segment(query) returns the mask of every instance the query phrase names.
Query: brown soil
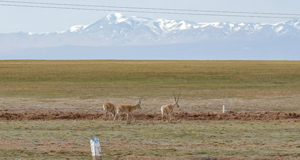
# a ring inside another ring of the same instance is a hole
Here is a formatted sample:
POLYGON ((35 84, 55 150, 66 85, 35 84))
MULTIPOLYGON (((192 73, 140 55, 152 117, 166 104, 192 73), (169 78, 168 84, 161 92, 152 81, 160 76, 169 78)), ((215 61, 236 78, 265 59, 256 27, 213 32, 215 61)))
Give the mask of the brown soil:
MULTIPOLYGON (((179 121, 184 120, 182 121, 203 120, 212 120, 219 121, 217 120, 228 121, 233 121, 237 120, 244 121, 260 121, 283 120, 300 121, 300 113, 276 112, 241 112, 229 111, 225 114, 216 112, 204 112, 192 113, 182 112, 174 113, 174 121, 179 121)), ((0 121, 15 120, 98 120, 103 120, 105 115, 101 112, 78 110, 64 111, 66 110, 29 110, 0 110, 0 121)), ((156 121, 161 120, 161 115, 157 113, 148 113, 136 112, 132 114, 137 120, 152 121, 156 121)), ((125 115, 122 115, 121 118, 125 120, 125 115)))

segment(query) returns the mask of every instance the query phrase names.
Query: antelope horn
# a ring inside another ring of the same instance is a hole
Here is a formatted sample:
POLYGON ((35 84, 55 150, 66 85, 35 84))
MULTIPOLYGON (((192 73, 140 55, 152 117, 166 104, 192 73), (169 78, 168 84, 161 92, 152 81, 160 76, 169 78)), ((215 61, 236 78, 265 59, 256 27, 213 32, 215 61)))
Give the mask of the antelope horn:
POLYGON ((181 92, 180 90, 180 92, 177 99, 177 103, 178 103, 181 92))
POLYGON ((176 103, 176 97, 174 92, 174 97, 176 103))
POLYGON ((139 102, 141 102, 143 98, 144 97, 140 97, 139 102))

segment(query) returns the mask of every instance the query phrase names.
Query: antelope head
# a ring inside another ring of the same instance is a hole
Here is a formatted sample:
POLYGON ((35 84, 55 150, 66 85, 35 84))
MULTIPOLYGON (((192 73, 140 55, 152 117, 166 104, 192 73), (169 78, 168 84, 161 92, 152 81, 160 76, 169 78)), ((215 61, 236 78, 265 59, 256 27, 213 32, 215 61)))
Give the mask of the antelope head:
POLYGON ((144 97, 140 97, 139 100, 139 102, 137 104, 137 108, 140 109, 141 109, 141 102, 143 98, 144 97))

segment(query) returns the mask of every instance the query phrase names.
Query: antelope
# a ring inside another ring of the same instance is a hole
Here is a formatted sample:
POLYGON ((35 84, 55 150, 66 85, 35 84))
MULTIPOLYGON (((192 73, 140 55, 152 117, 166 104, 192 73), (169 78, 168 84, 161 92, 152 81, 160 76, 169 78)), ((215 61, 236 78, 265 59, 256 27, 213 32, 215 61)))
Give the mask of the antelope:
POLYGON ((112 118, 115 116, 116 112, 115 106, 111 103, 107 102, 103 104, 103 109, 105 112, 105 120, 107 120, 107 114, 109 116, 108 119, 109 120, 110 119, 110 115, 112 115, 112 118))
POLYGON ((175 94, 174 95, 175 102, 172 104, 163 105, 161 108, 162 117, 162 121, 164 121, 164 115, 165 113, 168 119, 168 122, 171 122, 174 108, 177 106, 177 108, 180 108, 178 104, 179 99, 180 95, 181 92, 180 92, 177 98, 177 100, 175 94))
POLYGON ((140 97, 139 100, 139 102, 135 105, 121 105, 117 106, 116 110, 116 114, 113 121, 115 121, 115 120, 118 114, 119 115, 121 113, 127 113, 127 123, 128 121, 129 113, 134 120, 134 122, 136 121, 132 114, 133 111, 137 109, 141 109, 141 102, 143 98, 144 97, 140 97))

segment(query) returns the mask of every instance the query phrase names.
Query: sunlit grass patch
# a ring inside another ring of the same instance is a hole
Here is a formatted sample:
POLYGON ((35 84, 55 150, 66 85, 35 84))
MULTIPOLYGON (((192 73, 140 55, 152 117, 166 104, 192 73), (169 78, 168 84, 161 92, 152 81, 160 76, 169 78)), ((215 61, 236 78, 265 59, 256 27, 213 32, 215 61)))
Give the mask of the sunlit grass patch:
POLYGON ((267 157, 271 158, 280 155, 297 156, 299 149, 299 141, 300 137, 298 133, 300 126, 299 122, 290 122, 287 126, 285 122, 247 122, 239 121, 235 122, 227 121, 204 121, 171 123, 159 122, 140 122, 129 124, 119 121, 113 123, 110 121, 22 121, 18 122, 0 122, 0 127, 1 131, 0 138, 0 151, 3 156, 7 158, 17 158, 32 157, 54 159, 64 158, 64 156, 76 159, 90 158, 90 153, 89 138, 96 135, 100 140, 104 158, 121 158, 133 156, 135 157, 172 158, 181 157, 186 158, 196 156, 227 157, 238 157, 243 158, 255 155, 261 157, 267 157))

